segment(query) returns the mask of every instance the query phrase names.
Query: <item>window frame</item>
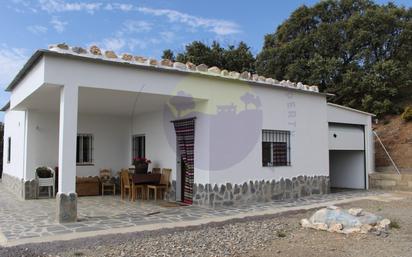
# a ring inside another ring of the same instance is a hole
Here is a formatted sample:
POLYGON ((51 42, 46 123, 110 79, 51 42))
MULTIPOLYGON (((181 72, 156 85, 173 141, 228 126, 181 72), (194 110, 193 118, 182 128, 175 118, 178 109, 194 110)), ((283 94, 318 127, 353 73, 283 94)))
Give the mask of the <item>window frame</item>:
POLYGON ((145 158, 146 156, 146 135, 144 134, 136 134, 132 135, 132 143, 131 148, 132 146, 131 152, 131 156, 132 162, 135 157, 140 157, 145 158), (141 138, 143 139, 141 143, 137 143, 137 145, 135 145, 135 139, 137 138, 141 138), (140 151, 142 152, 142 156, 138 156, 140 151), (139 151, 138 147, 142 147, 143 148, 139 151))
POLYGON ((78 133, 76 139, 76 166, 94 166, 94 160, 93 156, 94 152, 94 139, 93 134, 89 133, 78 133), (86 162, 84 160, 83 162, 84 155, 84 151, 83 142, 85 137, 89 138, 90 145, 87 149, 88 152, 89 150, 88 157, 90 160, 86 162), (79 141, 82 144, 78 145, 79 141), (78 139, 81 138, 81 140, 78 139))
POLYGON ((284 130, 262 129, 262 167, 287 167, 291 166, 291 144, 290 135, 291 135, 290 131, 284 130), (268 153, 267 152, 270 147, 270 151, 269 158, 267 158, 268 153), (264 160, 270 159, 270 163, 264 160), (275 154, 278 153, 278 155, 275 154))

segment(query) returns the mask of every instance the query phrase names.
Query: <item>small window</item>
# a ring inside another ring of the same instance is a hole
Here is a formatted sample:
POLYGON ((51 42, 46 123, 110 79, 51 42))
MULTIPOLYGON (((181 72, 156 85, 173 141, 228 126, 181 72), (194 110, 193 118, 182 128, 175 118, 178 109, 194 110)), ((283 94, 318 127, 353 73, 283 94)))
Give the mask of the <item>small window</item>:
POLYGON ((11 159, 11 137, 8 137, 8 143, 7 158, 7 162, 10 163, 11 159))
POLYGON ((145 158, 145 136, 143 135, 134 135, 132 139, 132 159, 136 157, 141 158, 145 158))
POLYGON ((262 164, 264 167, 281 166, 291 166, 290 157, 290 131, 270 130, 262 130, 262 164))
POLYGON ((77 139, 77 144, 76 159, 77 165, 93 165, 93 136, 90 134, 78 134, 77 139))

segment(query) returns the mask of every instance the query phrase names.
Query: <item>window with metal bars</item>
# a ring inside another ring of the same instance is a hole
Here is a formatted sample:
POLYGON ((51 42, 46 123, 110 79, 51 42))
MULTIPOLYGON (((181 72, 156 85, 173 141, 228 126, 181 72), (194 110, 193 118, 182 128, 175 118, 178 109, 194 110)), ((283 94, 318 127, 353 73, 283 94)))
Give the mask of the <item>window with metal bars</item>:
POLYGON ((133 135, 132 142, 132 159, 137 157, 138 158, 145 158, 145 135, 133 135))
POLYGON ((264 167, 281 166, 291 166, 290 155, 290 131, 274 130, 262 130, 262 164, 264 167))
POLYGON ((91 134, 78 134, 77 137, 76 159, 77 166, 78 165, 93 165, 93 135, 91 134))

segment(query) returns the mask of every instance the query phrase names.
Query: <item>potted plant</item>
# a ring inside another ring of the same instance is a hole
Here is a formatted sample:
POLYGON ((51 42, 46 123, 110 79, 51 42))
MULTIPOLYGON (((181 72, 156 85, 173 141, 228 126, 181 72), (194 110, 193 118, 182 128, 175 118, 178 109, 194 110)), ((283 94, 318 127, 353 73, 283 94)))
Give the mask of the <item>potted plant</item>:
POLYGON ((133 160, 133 164, 135 167, 135 173, 138 174, 147 174, 148 170, 148 167, 151 162, 150 160, 144 157, 135 157, 133 160))

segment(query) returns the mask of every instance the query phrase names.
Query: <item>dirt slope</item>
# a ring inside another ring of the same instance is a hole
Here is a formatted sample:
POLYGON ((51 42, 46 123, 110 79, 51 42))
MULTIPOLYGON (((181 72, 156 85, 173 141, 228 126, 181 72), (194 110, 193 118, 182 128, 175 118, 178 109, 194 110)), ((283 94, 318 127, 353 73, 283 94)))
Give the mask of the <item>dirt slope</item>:
MULTIPOLYGON (((405 122, 400 119, 400 116, 388 116, 378 122, 380 123, 374 125, 375 130, 383 142, 385 146, 399 168, 408 171, 412 171, 412 122, 405 122)), ((375 160, 377 168, 391 166, 390 162, 379 143, 375 140, 375 160)))

